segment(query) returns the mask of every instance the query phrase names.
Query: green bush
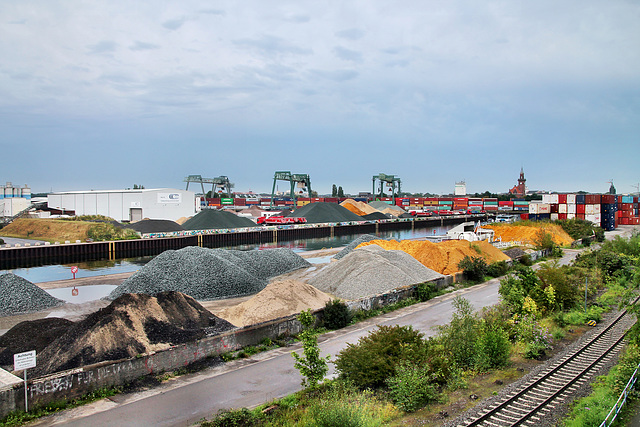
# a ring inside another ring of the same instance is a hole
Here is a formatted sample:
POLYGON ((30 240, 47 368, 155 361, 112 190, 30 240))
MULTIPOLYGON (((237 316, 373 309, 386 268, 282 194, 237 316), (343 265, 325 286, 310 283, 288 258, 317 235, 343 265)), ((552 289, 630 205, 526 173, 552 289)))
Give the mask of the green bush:
POLYGON ((481 320, 473 312, 473 308, 470 302, 458 295, 453 301, 454 312, 450 323, 439 327, 439 337, 445 348, 451 352, 453 359, 457 365, 464 369, 472 368, 475 364, 476 360, 476 350, 475 345, 481 329, 481 320))
POLYGON ((474 364, 477 369, 483 370, 497 368, 507 365, 511 351, 511 342, 510 344, 508 333, 496 324, 485 324, 481 332, 476 341, 474 350, 476 354, 476 359, 474 364))
POLYGON ((487 273, 487 266, 486 262, 483 258, 479 257, 472 257, 466 256, 459 262, 458 266, 463 272, 464 278, 471 281, 481 281, 487 273))
POLYGON ((434 283, 422 283, 417 285, 415 292, 416 297, 419 301, 424 302, 429 300, 439 295, 439 291, 434 283))
POLYGON ((326 328, 334 330, 342 328, 348 325, 352 318, 350 310, 346 304, 338 299, 328 301, 325 305, 323 321, 326 328))
POLYGON ((493 263, 488 266, 487 270, 487 274, 492 277, 500 277, 504 275, 509 271, 511 267, 509 265, 506 261, 499 261, 493 263))
POLYGON ((412 412, 423 407, 430 402, 436 400, 438 393, 438 389, 433 377, 421 366, 408 362, 402 362, 397 366, 395 375, 387 379, 387 384, 390 396, 395 405, 405 412, 412 412))
POLYGON ((531 266, 533 265, 533 261, 530 255, 529 254, 525 254, 519 258, 518 262, 524 266, 531 266))
POLYGON ((399 326, 380 326, 368 335, 359 339, 358 344, 350 344, 338 354, 335 362, 336 368, 342 377, 348 380, 358 387, 363 388, 383 386, 387 378, 395 374, 396 365, 402 360, 411 349, 416 349, 425 345, 421 333, 417 332, 410 326, 399 326))
POLYGON ((5 243, 3 239, 1 237, 0 240, 0 245, 5 243))
POLYGON ((533 242, 537 250, 553 250, 555 244, 553 240, 553 236, 542 228, 540 228, 536 233, 535 237, 533 238, 533 242))
POLYGON ((201 423, 201 427, 250 427, 263 425, 264 417, 260 416, 246 408, 235 410, 219 410, 214 419, 201 423))
POLYGON ((119 228, 110 223, 102 222, 97 222, 89 227, 87 234, 89 238, 95 241, 105 241, 122 240, 139 239, 140 237, 134 230, 126 228, 119 228))

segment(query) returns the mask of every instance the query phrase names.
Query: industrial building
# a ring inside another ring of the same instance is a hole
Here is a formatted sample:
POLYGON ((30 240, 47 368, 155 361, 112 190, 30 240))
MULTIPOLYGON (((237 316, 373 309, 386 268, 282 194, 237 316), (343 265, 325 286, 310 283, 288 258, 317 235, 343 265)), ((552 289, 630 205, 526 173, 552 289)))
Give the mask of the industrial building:
POLYGON ((30 207, 31 203, 31 191, 28 185, 21 187, 14 187, 11 182, 7 182, 5 186, 0 186, 0 217, 5 218, 10 218, 21 213, 30 207))
POLYGON ((47 195, 48 208, 62 214, 77 215, 104 215, 119 221, 135 222, 145 218, 154 219, 176 220, 182 217, 191 217, 200 211, 200 199, 196 197, 195 193, 190 191, 166 188, 160 189, 105 190, 58 192, 47 195))

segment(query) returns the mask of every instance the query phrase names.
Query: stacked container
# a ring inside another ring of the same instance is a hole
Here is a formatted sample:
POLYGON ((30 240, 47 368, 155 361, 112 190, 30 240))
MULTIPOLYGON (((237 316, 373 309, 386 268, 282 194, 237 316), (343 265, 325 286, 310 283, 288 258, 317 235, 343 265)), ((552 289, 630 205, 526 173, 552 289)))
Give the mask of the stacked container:
POLYGON ((488 212, 491 211, 497 211, 498 209, 498 202, 497 198, 486 198, 484 199, 483 200, 483 209, 488 212))

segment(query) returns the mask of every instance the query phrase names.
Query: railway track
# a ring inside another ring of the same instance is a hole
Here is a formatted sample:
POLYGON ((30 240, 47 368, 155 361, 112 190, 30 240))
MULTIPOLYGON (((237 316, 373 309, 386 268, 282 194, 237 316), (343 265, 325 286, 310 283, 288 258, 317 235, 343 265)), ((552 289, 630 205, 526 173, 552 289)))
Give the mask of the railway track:
POLYGON ((627 314, 626 310, 618 315, 606 328, 586 342, 574 352, 565 356, 554 363, 527 382, 522 389, 512 393, 482 412, 474 418, 468 418, 457 425, 467 427, 484 426, 495 427, 500 426, 539 425, 548 424, 548 418, 555 406, 561 405, 573 392, 590 380, 593 375, 616 354, 622 345, 626 332, 635 322, 633 315, 627 314))

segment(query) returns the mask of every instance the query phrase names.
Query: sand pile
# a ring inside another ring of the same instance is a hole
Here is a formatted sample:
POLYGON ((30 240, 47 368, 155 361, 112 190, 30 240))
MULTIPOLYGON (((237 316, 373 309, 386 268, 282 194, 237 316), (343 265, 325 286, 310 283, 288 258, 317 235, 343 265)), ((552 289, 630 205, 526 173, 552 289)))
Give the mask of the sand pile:
POLYGON ((38 311, 61 305, 65 302, 55 298, 34 284, 12 273, 0 274, 0 316, 8 316, 23 313, 38 311))
POLYGON ((295 280, 288 279, 280 281, 274 281, 252 298, 236 306, 219 310, 216 314, 220 317, 239 327, 256 324, 266 321, 299 313, 304 310, 309 309, 315 310, 323 307, 332 298, 312 286, 295 280))
POLYGON ((310 203, 296 210, 289 215, 289 217, 305 217, 308 223, 332 223, 345 222, 362 221, 362 218, 339 204, 324 202, 317 202, 315 203, 310 203))
POLYGON ((225 211, 221 211, 210 209, 204 209, 196 215, 185 222, 182 226, 185 230, 196 230, 219 229, 229 229, 238 228, 255 227, 258 225, 247 218, 240 217, 231 212, 225 211))
POLYGON ((348 199, 339 204, 357 215, 362 216, 374 213, 375 212, 379 212, 375 208, 364 202, 359 202, 352 199, 348 199))
POLYGON ((191 341, 232 329, 233 325, 213 315, 192 298, 177 292, 160 293, 155 297, 139 294, 130 294, 124 295, 112 302, 109 306, 91 314, 83 320, 72 325, 64 334, 53 341, 38 354, 38 366, 32 370, 37 376, 108 360, 117 360, 167 348, 174 345, 191 341))
POLYGON ((533 225, 499 224, 491 224, 482 227, 484 228, 493 229, 495 233, 495 238, 501 238, 503 242, 520 241, 524 244, 534 245, 537 238, 537 234, 541 229, 552 236, 554 243, 561 246, 567 246, 572 244, 573 240, 559 225, 541 222, 533 225))
POLYGON ((338 261, 331 263, 321 270, 316 276, 309 280, 310 284, 322 291, 343 299, 354 300, 372 295, 381 294, 402 286, 417 284, 440 278, 442 275, 426 267, 405 252, 396 250, 385 250, 377 245, 369 245, 355 250, 338 261))
POLYGON ((409 254, 425 266, 441 274, 448 275, 461 271, 458 267, 458 263, 466 256, 475 257, 482 257, 488 264, 509 259, 510 258, 486 241, 473 242, 469 242, 465 240, 451 240, 438 243, 434 243, 427 241, 414 241, 404 240, 399 242, 394 240, 387 241, 381 240, 375 241, 365 242, 358 246, 358 248, 370 245, 378 245, 385 249, 392 250, 400 250, 409 254))
POLYGON ((131 224, 129 224, 124 227, 132 229, 142 234, 147 233, 160 233, 167 232, 184 231, 184 228, 176 222, 168 220, 149 219, 145 219, 131 224))
POLYGON ((311 264, 287 248, 282 248, 248 251, 189 247, 178 250, 166 251, 156 257, 128 278, 109 295, 108 299, 114 299, 126 293, 142 293, 152 295, 166 291, 178 291, 200 300, 207 300, 233 297, 257 293, 267 285, 267 279, 299 269, 311 266, 311 264))
POLYGON ((175 222, 180 225, 183 225, 186 221, 190 219, 192 217, 182 217, 178 219, 175 222))

